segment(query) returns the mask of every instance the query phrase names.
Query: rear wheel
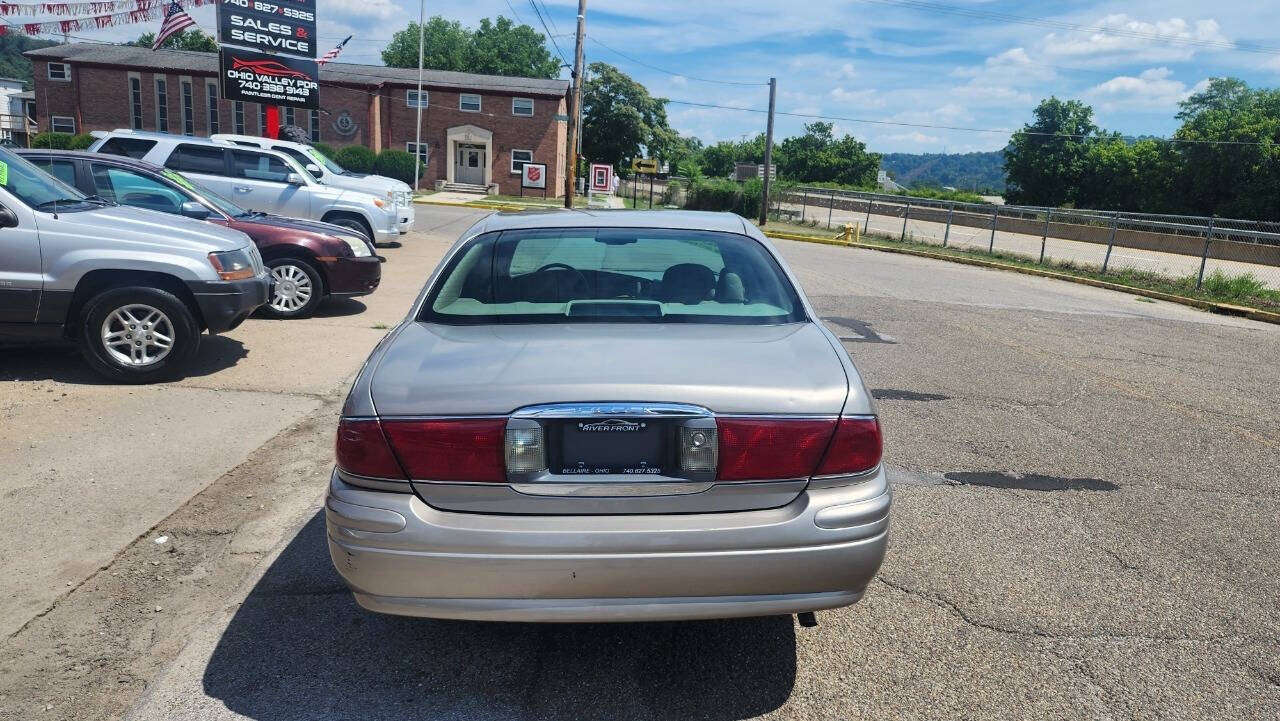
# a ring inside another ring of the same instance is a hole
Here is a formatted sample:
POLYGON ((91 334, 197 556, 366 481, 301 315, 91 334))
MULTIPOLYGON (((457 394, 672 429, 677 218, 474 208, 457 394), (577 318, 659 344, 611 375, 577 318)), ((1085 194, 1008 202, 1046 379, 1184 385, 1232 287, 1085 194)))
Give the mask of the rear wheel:
POLYGON ((199 347, 200 328, 193 314, 186 304, 169 292, 155 288, 129 287, 108 290, 94 297, 86 304, 79 329, 79 343, 81 352, 93 370, 112 380, 127 383, 147 383, 171 378, 186 366, 199 347))
POLYGON ((324 295, 324 282, 317 269, 308 261, 295 258, 276 258, 265 263, 271 270, 274 283, 269 303, 262 307, 262 312, 269 317, 281 319, 305 318, 313 314, 323 299, 324 295))

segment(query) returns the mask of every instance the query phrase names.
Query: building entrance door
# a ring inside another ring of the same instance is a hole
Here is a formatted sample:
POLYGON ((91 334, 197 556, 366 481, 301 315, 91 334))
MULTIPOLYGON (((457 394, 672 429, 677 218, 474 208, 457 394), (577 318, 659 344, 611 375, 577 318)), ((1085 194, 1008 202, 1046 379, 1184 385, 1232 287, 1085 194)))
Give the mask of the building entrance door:
POLYGON ((480 185, 484 184, 486 156, 485 148, 481 146, 458 145, 455 160, 455 182, 462 183, 480 185))

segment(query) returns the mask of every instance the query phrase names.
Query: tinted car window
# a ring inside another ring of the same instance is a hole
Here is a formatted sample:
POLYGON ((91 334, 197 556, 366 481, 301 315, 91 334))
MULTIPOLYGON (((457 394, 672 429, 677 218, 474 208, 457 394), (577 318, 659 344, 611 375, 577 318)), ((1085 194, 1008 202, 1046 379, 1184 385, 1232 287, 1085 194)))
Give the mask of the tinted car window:
POLYGON ((224 150, 220 148, 190 144, 181 144, 176 147, 164 164, 168 168, 179 171, 219 175, 226 175, 224 150))
POLYGON ((98 195, 124 205, 139 207, 171 213, 179 213, 186 197, 166 184, 134 171, 93 163, 92 174, 98 195))
MULTIPOLYGON (((304 153, 293 148, 279 147, 274 148, 274 149, 287 155, 295 160, 305 169, 310 165, 317 165, 316 161, 308 156, 304 153)), ((324 175, 322 170, 318 173, 307 172, 317 179, 324 175)))
POLYGON ((65 183, 72 186, 76 186, 75 167, 74 162, 69 160, 52 159, 47 157, 39 157, 29 158, 30 162, 65 183))
POLYGON ((237 150, 232 150, 232 156, 233 176, 249 179, 285 183, 288 175, 292 171, 283 161, 276 157, 259 153, 237 150))
POLYGON ((0 147, 0 186, 29 206, 42 210, 53 203, 66 203, 70 206, 83 207, 87 208, 92 206, 82 202, 85 196, 75 188, 55 178, 8 150, 0 147))
POLYGON ((125 156, 141 160, 155 145, 157 141, 137 138, 111 137, 96 152, 125 156))
POLYGON ((507 231, 478 239, 453 259, 434 285, 420 320, 454 324, 521 323, 580 321, 636 322, 686 322, 767 324, 803 321, 804 314, 795 289, 765 247, 745 235, 704 231, 645 229, 574 229, 507 231))

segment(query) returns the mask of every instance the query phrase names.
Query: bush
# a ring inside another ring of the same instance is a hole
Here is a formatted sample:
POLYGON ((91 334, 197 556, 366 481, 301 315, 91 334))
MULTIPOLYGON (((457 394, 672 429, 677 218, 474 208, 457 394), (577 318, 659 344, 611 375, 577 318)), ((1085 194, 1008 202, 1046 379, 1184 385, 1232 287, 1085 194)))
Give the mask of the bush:
POLYGON ((396 149, 383 150, 377 157, 374 166, 374 173, 399 180, 412 186, 415 180, 415 158, 408 152, 396 149))
POLYGON ((759 214, 762 189, 762 182, 758 179, 753 179, 741 184, 728 180, 703 180, 694 178, 690 183, 685 202, 684 209, 733 212, 748 218, 756 218, 759 214))
POLYGON ((79 134, 70 138, 66 149, 75 150, 86 150, 95 142, 96 138, 89 134, 79 134))
POLYGON ((33 148, 67 149, 70 142, 73 136, 65 133, 41 132, 32 137, 31 143, 33 148))
POLYGON ((312 147, 319 152, 328 158, 333 159, 336 155, 337 151, 332 146, 322 143, 314 143, 312 147))
POLYGON ((361 173, 372 173, 376 160, 376 155, 367 147, 355 145, 340 148, 333 157, 336 162, 348 170, 361 173))

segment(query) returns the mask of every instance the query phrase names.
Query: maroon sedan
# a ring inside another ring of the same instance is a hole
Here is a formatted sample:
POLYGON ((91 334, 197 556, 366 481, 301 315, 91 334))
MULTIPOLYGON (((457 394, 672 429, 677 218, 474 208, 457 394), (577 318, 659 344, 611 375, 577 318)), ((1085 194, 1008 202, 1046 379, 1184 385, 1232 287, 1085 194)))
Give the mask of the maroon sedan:
POLYGON ((85 152, 38 149, 16 149, 19 155, 84 193, 116 203, 203 219, 243 232, 252 238, 273 274, 274 284, 269 303, 259 311, 275 318, 298 318, 310 316, 326 296, 357 296, 370 294, 378 287, 381 277, 380 258, 367 238, 351 229, 323 222, 282 217, 247 211, 171 170, 128 157, 85 152))

